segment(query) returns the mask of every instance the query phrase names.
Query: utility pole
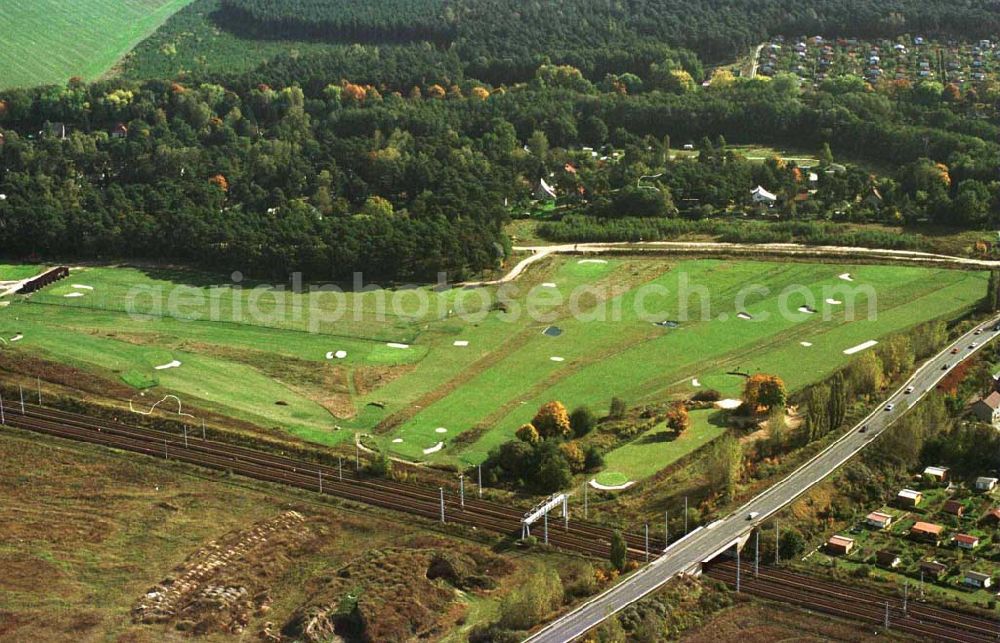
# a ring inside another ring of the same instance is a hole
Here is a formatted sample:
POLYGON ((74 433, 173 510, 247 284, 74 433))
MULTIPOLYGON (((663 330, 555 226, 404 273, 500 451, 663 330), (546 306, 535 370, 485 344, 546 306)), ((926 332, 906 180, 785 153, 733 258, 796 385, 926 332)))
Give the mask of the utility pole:
POLYGON ((164 439, 164 445, 165 459, 169 459, 168 450, 168 446, 167 441, 168 440, 164 439))
POLYGON ((667 509, 665 512, 665 518, 664 522, 665 530, 665 543, 664 552, 669 548, 669 512, 667 509))
POLYGON ((775 521, 775 564, 776 566, 780 564, 779 541, 779 526, 777 518, 775 521))
POLYGON ((644 526, 645 536, 645 560, 648 564, 649 558, 649 527, 647 522, 644 526))
POLYGON ((465 507, 464 496, 464 474, 460 474, 460 505, 463 511, 465 507))
POLYGON ((322 494, 323 492, 323 484, 322 469, 318 469, 319 485, 319 493, 322 494))
POLYGON ((360 471, 360 447, 359 442, 356 441, 355 446, 356 444, 356 471, 360 471))
POLYGON ((343 477, 342 456, 338 456, 338 473, 339 481, 343 482, 343 477))
POLYGON ((25 407, 23 391, 23 386, 19 385, 20 400, 21 406, 21 414, 25 416, 25 407))
POLYGON ((203 418, 202 423, 202 436, 203 442, 206 441, 206 437, 205 422, 203 418))
POLYGON ((543 515, 544 525, 544 542, 547 546, 549 542, 548 533, 548 511, 545 511, 543 515))
POLYGON ((478 479, 478 486, 477 484, 479 498, 481 499, 483 494, 482 477, 482 472, 481 463, 477 465, 478 479))
POLYGON ((921 599, 923 599, 924 595, 923 591, 924 577, 924 572, 921 568, 920 577, 920 587, 919 585, 921 599))
POLYGON ((738 542, 736 548, 736 583, 735 590, 737 594, 740 592, 740 587, 741 579, 740 575, 741 567, 740 562, 741 564, 741 552, 738 542))
POLYGON ((41 406, 42 404, 42 400, 40 384, 40 377, 36 377, 36 382, 38 397, 38 405, 41 406))
POLYGON ((445 509, 444 494, 443 487, 439 487, 440 497, 440 520, 443 525, 446 521, 445 520, 445 509))
POLYGON ((5 424, 5 419, 3 405, 3 401, 2 394, 0 394, 0 424, 5 424))
POLYGON ((903 612, 905 616, 908 611, 908 578, 904 578, 904 587, 903 608, 903 612))
POLYGON ((889 604, 887 600, 885 603, 885 609, 884 626, 886 630, 890 629, 890 625, 889 604))
POLYGON ((760 531, 758 528, 755 532, 755 553, 754 574, 754 578, 757 578, 759 575, 759 566, 760 556, 759 541, 760 531))
POLYGON ((684 531, 685 537, 688 533, 688 498, 689 497, 685 496, 684 509, 684 531))
POLYGON ((569 515, 568 504, 568 496, 564 496, 563 503, 564 530, 568 532, 569 515))

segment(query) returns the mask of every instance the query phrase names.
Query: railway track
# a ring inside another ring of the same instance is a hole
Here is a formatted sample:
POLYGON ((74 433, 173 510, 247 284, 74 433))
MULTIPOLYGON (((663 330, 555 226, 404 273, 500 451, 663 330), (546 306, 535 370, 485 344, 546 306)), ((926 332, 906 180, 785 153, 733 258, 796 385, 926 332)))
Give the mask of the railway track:
MULTIPOLYGON (((919 636, 930 640, 951 641, 962 643, 983 643, 1000 640, 1000 622, 932 606, 909 600, 905 607, 901 598, 848 587, 832 582, 774 568, 762 567, 758 576, 754 578, 752 565, 742 563, 739 589, 755 596, 794 604, 820 612, 884 626, 888 604, 889 625, 891 629, 919 636)), ((736 579, 736 561, 727 560, 711 563, 705 570, 705 574, 734 586, 736 579)))
MULTIPOLYGON (((175 460, 216 470, 227 471, 255 479, 289 486, 412 514, 434 520, 440 520, 440 490, 418 485, 365 477, 350 466, 330 466, 200 438, 191 434, 180 434, 125 425, 120 423, 31 404, 4 407, 4 420, 7 425, 72 440, 92 443, 155 457, 175 460)), ((477 498, 467 493, 463 507, 459 494, 448 488, 444 494, 446 522, 461 524, 506 535, 520 535, 523 512, 515 507, 477 498)), ((613 530, 593 523, 571 519, 567 529, 561 517, 551 517, 548 532, 548 544, 567 550, 603 558, 609 557, 613 530)), ((645 537, 639 534, 625 533, 629 558, 638 561, 645 560, 645 537)), ((662 550, 664 541, 650 539, 650 557, 662 550)), ((538 537, 543 538, 543 524, 535 524, 533 531, 538 537)))

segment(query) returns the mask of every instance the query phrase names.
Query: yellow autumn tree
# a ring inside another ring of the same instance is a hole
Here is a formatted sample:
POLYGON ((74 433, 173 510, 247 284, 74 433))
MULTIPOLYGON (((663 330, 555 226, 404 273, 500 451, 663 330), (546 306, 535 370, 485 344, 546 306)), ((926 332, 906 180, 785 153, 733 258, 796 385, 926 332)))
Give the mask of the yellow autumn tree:
POLYGON ((585 454, 577 441, 565 442, 560 445, 560 449, 563 455, 566 459, 572 472, 579 473, 585 471, 585 454))
POLYGON ((476 87, 471 90, 471 96, 480 100, 484 101, 489 98, 490 94, 489 90, 483 87, 476 87))
POLYGON ((528 423, 523 425, 516 431, 515 436, 520 440, 529 444, 537 444, 541 439, 537 430, 531 423, 528 423))
POLYGON ((537 430, 540 436, 544 439, 555 437, 567 437, 571 431, 571 424, 566 407, 560 401, 552 401, 542 405, 531 423, 537 430))
POLYGON ((784 382, 778 376, 761 373, 748 377, 744 389, 744 402, 754 413, 765 413, 777 408, 783 407, 787 398, 787 393, 784 382))

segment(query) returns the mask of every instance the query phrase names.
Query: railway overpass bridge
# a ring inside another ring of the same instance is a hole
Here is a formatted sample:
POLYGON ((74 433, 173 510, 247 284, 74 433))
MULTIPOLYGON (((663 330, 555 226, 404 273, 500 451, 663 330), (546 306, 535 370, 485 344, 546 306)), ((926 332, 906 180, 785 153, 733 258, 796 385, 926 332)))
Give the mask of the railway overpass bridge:
POLYGON ((790 504, 870 444, 909 408, 936 386, 957 362, 970 356, 1000 335, 1000 316, 962 336, 917 369, 913 376, 857 425, 786 477, 727 516, 692 532, 669 546, 661 556, 612 588, 593 598, 529 636, 524 643, 565 643, 575 639, 625 607, 656 590, 678 575, 700 575, 703 564, 735 545, 742 548, 755 528, 790 504))

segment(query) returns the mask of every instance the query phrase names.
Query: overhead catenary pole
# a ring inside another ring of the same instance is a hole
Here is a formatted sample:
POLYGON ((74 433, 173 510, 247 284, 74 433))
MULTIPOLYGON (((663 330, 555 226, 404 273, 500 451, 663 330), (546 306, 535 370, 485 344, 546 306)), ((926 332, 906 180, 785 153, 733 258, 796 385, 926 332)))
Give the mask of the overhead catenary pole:
POLYGON ((775 564, 776 566, 780 564, 779 539, 779 524, 777 518, 775 521, 775 564))
POLYGON ((23 388, 20 384, 19 387, 20 398, 21 410, 21 414, 24 415, 25 413, 25 406, 24 399, 23 388))
POLYGON ((889 602, 885 600, 885 610, 884 625, 887 630, 890 629, 890 621, 889 606, 889 602))
POLYGON ((740 577, 741 567, 741 550, 737 542, 736 549, 736 582, 735 589, 736 593, 740 593, 741 575, 740 577))
POLYGON ((548 511, 543 512, 544 530, 544 544, 549 544, 548 531, 548 511))
POLYGON ((460 505, 463 511, 465 507, 464 494, 464 474, 460 474, 459 479, 460 477, 460 505))
POLYGON ((318 469, 319 487, 319 493, 322 494, 323 492, 323 484, 322 469, 318 469))
POLYGON ((645 544, 645 560, 648 564, 649 558, 649 526, 647 522, 644 526, 645 544))
POLYGON ((759 575, 760 547, 759 542, 760 530, 756 528, 755 533, 755 553, 754 572, 754 576, 756 579, 759 575))
POLYGON ((0 424, 5 424, 5 418, 3 406, 3 401, 2 394, 0 394, 0 424))
POLYGON ((904 586, 903 607, 903 611, 904 615, 907 614, 908 608, 908 578, 904 578, 904 586))
POLYGON ((206 437, 205 422, 203 418, 202 421, 202 436, 203 442, 206 441, 206 437))
POLYGON ((338 456, 338 476, 340 481, 343 481, 343 477, 342 456, 338 456))
POLYGON ((42 404, 42 399, 40 383, 40 377, 36 377, 36 382, 38 397, 38 405, 41 406, 42 404))
POLYGON ((445 509, 444 492, 443 487, 439 487, 440 499, 440 522, 445 524, 445 509))
POLYGON ((360 444, 357 440, 355 444, 356 448, 356 471, 360 471, 360 444))
POLYGON ((183 426, 183 433, 185 448, 188 448, 188 443, 187 428, 185 423, 183 426))
POLYGON ((588 495, 589 483, 584 482, 584 518, 587 519, 588 517, 588 495))
POLYGON ((478 482, 477 487, 478 495, 481 499, 483 494, 482 477, 482 467, 481 462, 477 467, 478 482))
POLYGON ((164 445, 165 459, 169 459, 168 448, 168 444, 166 439, 164 439, 164 445))
POLYGON ((684 503, 684 531, 685 537, 688 533, 688 498, 689 497, 685 496, 684 503))

